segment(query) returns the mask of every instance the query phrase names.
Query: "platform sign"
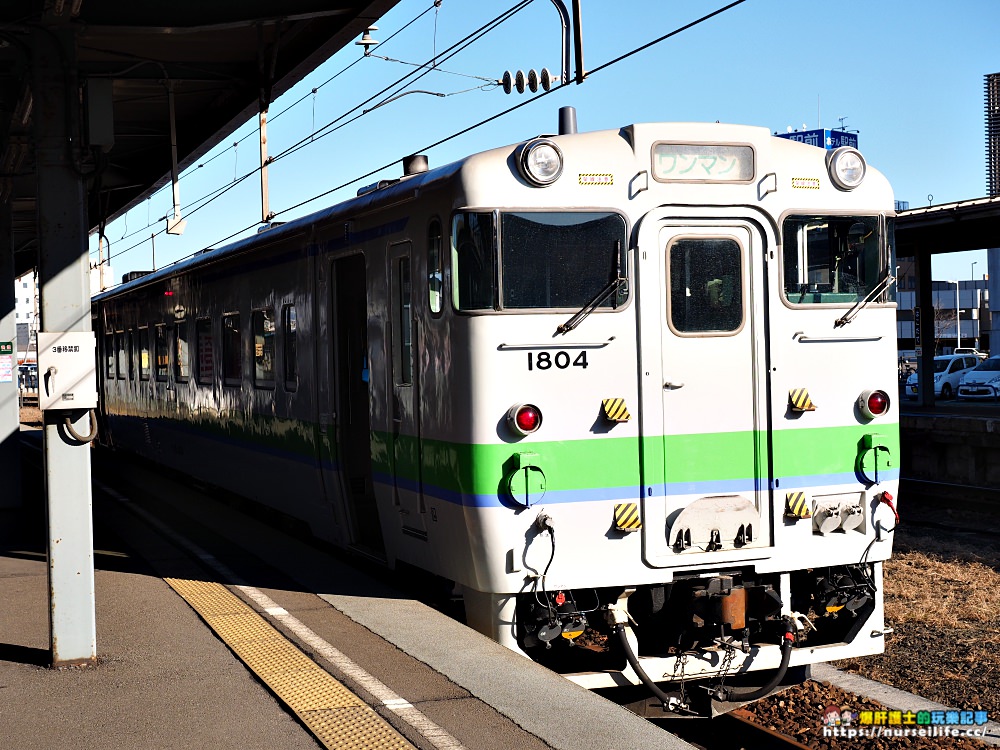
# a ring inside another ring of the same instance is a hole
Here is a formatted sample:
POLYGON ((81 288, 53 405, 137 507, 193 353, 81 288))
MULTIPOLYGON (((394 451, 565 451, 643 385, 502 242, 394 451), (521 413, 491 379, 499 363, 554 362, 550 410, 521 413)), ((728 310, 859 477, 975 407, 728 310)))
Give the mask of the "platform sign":
POLYGON ((858 149, 858 139, 857 134, 844 131, 821 129, 817 129, 788 133, 777 133, 778 137, 830 150, 846 146, 858 149))

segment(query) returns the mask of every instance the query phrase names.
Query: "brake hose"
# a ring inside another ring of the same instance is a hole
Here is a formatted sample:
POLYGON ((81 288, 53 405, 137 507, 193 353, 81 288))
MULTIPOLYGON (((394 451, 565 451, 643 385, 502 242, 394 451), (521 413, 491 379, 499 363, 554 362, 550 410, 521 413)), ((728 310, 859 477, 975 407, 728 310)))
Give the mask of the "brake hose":
POLYGON ((714 699, 721 702, 742 701, 753 701, 769 695, 780 683, 785 676, 788 668, 793 647, 795 641, 794 626, 789 618, 785 618, 785 625, 786 631, 782 640, 781 647, 782 655, 780 665, 769 682, 757 689, 742 690, 723 686, 717 688, 711 693, 714 699))

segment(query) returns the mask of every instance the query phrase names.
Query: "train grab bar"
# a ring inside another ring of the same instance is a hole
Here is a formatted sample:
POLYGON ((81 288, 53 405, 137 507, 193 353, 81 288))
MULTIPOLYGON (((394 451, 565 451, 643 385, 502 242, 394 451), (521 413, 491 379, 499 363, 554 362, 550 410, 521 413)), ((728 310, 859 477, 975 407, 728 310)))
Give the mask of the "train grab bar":
POLYGON ((802 343, 820 343, 843 342, 877 342, 882 340, 883 336, 870 336, 866 337, 862 336, 833 336, 813 337, 807 336, 804 332, 800 331, 793 334, 793 340, 802 343))
POLYGON ((497 346, 498 351, 511 351, 541 349, 551 349, 555 348, 564 349, 597 349, 606 347, 617 337, 611 336, 607 341, 595 343, 589 342, 563 343, 565 342, 541 344, 511 344, 503 343, 497 346))

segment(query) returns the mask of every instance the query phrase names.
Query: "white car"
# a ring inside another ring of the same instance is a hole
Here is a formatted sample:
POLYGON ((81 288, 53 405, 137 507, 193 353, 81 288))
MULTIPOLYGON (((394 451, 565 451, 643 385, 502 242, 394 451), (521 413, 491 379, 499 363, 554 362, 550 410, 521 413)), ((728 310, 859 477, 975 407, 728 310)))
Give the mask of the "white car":
POLYGON ((972 371, 964 375, 957 390, 957 396, 962 399, 1000 399, 1000 355, 989 358, 982 362, 972 371))
MULTIPOLYGON (((973 355, 947 355, 934 357, 934 396, 944 399, 949 399, 954 395, 964 375, 980 365, 977 357, 973 355)), ((915 399, 918 394, 918 373, 913 373, 907 379, 904 394, 908 399, 915 399)))

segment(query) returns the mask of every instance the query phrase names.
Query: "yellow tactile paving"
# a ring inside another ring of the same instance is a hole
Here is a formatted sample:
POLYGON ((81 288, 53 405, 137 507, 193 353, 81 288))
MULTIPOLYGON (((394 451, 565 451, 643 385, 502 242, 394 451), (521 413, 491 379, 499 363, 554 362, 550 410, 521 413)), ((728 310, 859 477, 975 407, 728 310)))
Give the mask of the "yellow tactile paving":
POLYGON ((230 648, 300 719, 319 741, 330 749, 413 750, 413 746, 373 710, 304 654, 251 608, 219 583, 168 578, 164 580, 180 594, 230 648))

